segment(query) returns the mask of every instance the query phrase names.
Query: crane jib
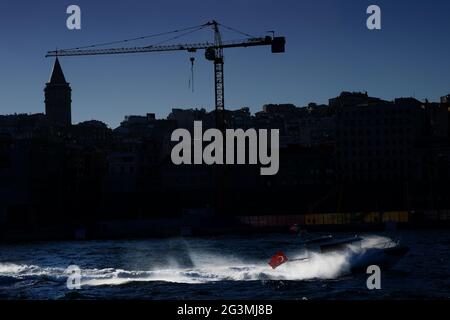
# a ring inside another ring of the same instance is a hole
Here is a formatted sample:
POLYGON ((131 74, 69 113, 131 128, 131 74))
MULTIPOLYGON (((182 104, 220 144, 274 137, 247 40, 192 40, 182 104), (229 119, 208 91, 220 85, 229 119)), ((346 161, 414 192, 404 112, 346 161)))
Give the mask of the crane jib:
POLYGON ((214 45, 216 44, 205 42, 207 43, 181 44, 176 45, 158 46, 134 47, 122 48, 102 49, 72 50, 67 50, 49 51, 45 57, 66 56, 77 56, 100 55, 122 54, 133 53, 159 52, 168 51, 186 51, 190 52, 203 49, 207 50, 208 48, 219 49, 260 46, 265 46, 272 45, 272 53, 281 53, 285 52, 285 37, 266 37, 264 38, 257 38, 244 41, 234 41, 224 42, 219 46, 214 45))

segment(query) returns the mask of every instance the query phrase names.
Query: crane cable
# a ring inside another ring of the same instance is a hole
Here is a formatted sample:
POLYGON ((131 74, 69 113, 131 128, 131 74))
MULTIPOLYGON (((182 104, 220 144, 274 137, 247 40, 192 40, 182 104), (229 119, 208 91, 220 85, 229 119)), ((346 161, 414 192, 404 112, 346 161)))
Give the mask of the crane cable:
POLYGON ((195 57, 191 57, 190 59, 191 65, 191 73, 189 81, 189 87, 192 91, 193 94, 194 92, 194 69, 195 57))
POLYGON ((193 30, 183 33, 165 40, 159 42, 155 44, 147 46, 148 47, 152 47, 160 45, 168 42, 174 40, 178 39, 185 36, 201 30, 208 26, 205 25, 202 25, 193 30))
MULTIPOLYGON (((95 44, 78 47, 67 49, 61 51, 76 50, 83 49, 100 47, 105 46, 122 43, 125 43, 140 40, 158 37, 175 33, 178 33, 191 30, 194 32, 199 30, 202 29, 207 26, 206 24, 202 24, 202 25, 195 26, 181 29, 179 29, 167 32, 159 33, 143 36, 132 38, 121 40, 95 44)), ((187 33, 188 34, 191 32, 187 33)), ((181 34, 180 37, 182 36, 181 34)))
POLYGON ((247 37, 253 38, 257 37, 253 35, 247 33, 231 27, 225 25, 221 23, 217 23, 224 28, 230 30, 228 31, 232 31, 238 33, 247 37))
MULTIPOLYGON (((149 46, 148 47, 160 45, 169 41, 177 39, 205 28, 210 26, 210 24, 206 23, 205 24, 179 29, 174 30, 172 31, 159 33, 143 36, 121 40, 95 44, 65 49, 60 50, 63 51, 78 50, 83 49, 94 48, 123 43, 127 43, 129 42, 152 38, 160 37, 166 35, 183 32, 186 32, 176 36, 149 46)), ((247 37, 255 37, 255 36, 220 23, 219 24, 220 26, 231 31, 238 33, 247 37)))

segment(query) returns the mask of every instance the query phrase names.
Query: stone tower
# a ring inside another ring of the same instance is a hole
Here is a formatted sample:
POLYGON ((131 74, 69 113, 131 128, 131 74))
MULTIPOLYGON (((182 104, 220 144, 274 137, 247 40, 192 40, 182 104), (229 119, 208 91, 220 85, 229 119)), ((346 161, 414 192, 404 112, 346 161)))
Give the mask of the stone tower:
POLYGON ((71 125, 71 89, 70 85, 66 80, 60 64, 58 58, 56 58, 50 79, 44 90, 45 96, 45 111, 47 118, 51 124, 56 126, 67 127, 71 125))

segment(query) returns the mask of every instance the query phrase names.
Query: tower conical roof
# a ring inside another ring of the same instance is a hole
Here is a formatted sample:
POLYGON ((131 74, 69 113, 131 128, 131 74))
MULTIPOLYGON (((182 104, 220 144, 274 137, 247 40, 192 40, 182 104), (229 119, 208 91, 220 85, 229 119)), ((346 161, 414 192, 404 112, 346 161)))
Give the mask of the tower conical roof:
POLYGON ((58 58, 56 58, 55 61, 50 79, 49 83, 52 84, 67 84, 67 83, 58 58))

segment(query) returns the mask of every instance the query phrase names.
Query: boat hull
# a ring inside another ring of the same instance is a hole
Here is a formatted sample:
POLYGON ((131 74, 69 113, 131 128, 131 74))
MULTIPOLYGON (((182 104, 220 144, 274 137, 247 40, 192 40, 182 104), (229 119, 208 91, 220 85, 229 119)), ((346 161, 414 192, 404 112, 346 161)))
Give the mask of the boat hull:
POLYGON ((391 268, 403 257, 408 253, 409 249, 408 247, 399 245, 394 247, 386 248, 371 248, 367 249, 353 257, 351 263, 351 273, 366 272, 368 266, 375 265, 379 266, 382 269, 387 269, 391 268))

